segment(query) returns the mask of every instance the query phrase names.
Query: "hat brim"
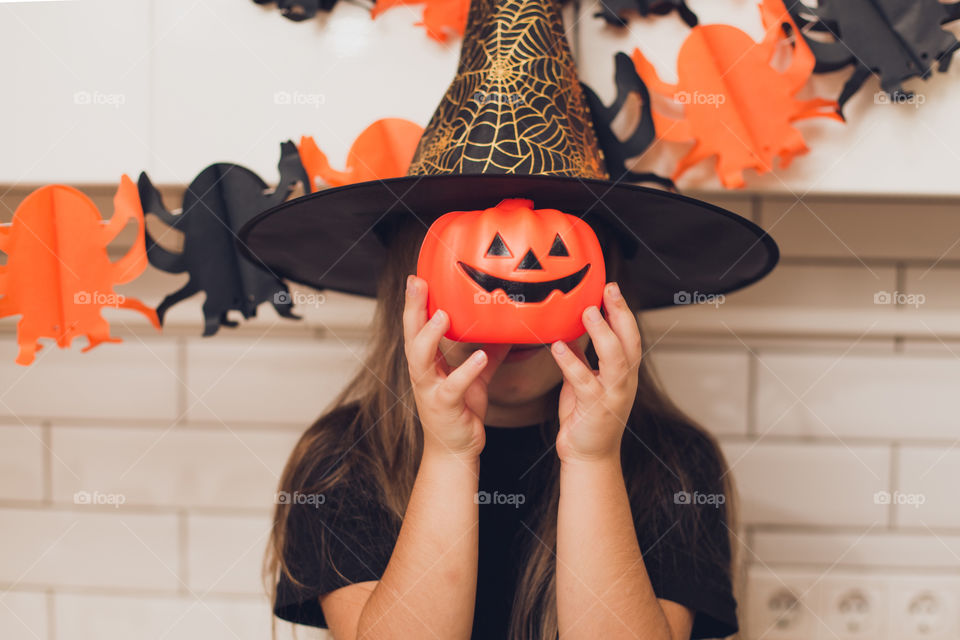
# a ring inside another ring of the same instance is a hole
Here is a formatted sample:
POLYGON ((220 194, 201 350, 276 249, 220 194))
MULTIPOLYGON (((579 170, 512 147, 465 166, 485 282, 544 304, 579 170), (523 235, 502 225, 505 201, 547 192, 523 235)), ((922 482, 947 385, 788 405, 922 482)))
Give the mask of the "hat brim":
POLYGON ((280 277, 319 289, 329 289, 375 297, 386 251, 382 235, 399 216, 414 216, 426 226, 448 211, 481 209, 495 206, 504 198, 531 198, 536 208, 553 208, 582 218, 589 223, 599 220, 611 227, 623 247, 630 290, 623 292, 638 310, 691 302, 740 289, 762 278, 773 269, 779 258, 778 246, 763 229, 741 216, 711 204, 674 193, 641 186, 581 178, 509 174, 450 174, 404 177, 346 185, 295 198, 256 216, 240 229, 237 243, 244 255, 280 277))

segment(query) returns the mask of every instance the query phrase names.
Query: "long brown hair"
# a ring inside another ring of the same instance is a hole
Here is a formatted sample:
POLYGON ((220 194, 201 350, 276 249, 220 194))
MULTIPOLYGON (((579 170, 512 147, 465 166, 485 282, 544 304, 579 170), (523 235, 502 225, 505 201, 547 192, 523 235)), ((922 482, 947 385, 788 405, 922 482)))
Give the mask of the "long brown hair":
MULTIPOLYGON (((415 480, 423 443, 404 352, 401 321, 406 275, 415 272, 417 255, 427 227, 415 221, 398 223, 379 234, 389 246, 379 285, 377 304, 365 364, 299 440, 286 465, 279 484, 279 492, 323 493, 348 478, 363 478, 376 488, 387 511, 401 521, 415 480), (330 419, 350 407, 351 420, 330 419)), ((677 552, 720 568, 721 574, 732 575, 733 558, 726 527, 733 528, 734 493, 726 463, 714 438, 676 407, 664 392, 645 358, 639 370, 639 386, 622 444, 623 471, 638 532, 650 532, 639 537, 644 553, 652 543, 677 548, 677 552), (676 493, 681 492, 724 493, 726 501, 720 508, 699 509, 677 504, 676 493), (704 542, 701 531, 723 531, 723 539, 704 542), (724 527, 702 521, 706 518, 722 518, 724 527)), ((521 569, 510 625, 510 640, 554 640, 558 635, 555 590, 555 561, 559 488, 559 459, 553 455, 552 481, 534 512, 525 564, 521 569)), ((264 563, 264 581, 273 601, 280 573, 300 587, 284 557, 291 503, 279 501, 276 507, 273 527, 264 563)), ((594 224, 604 249, 608 281, 618 281, 633 309, 626 272, 622 270, 622 250, 612 231, 602 224, 594 224)), ((555 441, 558 425, 555 414, 541 426, 546 443, 555 441)), ((317 543, 316 561, 336 565, 338 559, 323 555, 323 539, 317 543)), ((594 369, 597 365, 597 357, 591 344, 585 352, 594 369)), ((559 384, 551 393, 558 396, 559 384)))

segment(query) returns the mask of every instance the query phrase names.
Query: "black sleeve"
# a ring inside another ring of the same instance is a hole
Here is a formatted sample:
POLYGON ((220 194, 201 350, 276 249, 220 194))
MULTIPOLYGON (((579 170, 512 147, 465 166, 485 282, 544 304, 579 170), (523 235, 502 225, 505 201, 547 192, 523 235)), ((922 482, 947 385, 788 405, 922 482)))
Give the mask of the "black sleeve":
POLYGON ((695 612, 691 639, 725 638, 738 632, 737 607, 730 575, 731 546, 727 518, 727 496, 724 491, 723 473, 725 468, 711 442, 705 439, 687 449, 690 465, 682 484, 675 477, 676 486, 659 498, 660 504, 646 512, 643 517, 635 512, 638 536, 645 565, 657 597, 683 604, 695 612))
POLYGON ((278 617, 291 622, 324 628, 328 627, 318 600, 320 595, 354 583, 380 579, 391 556, 399 529, 399 523, 383 506, 372 489, 357 482, 344 483, 322 494, 322 499, 292 497, 283 554, 294 581, 282 571, 278 581, 274 610, 278 617))

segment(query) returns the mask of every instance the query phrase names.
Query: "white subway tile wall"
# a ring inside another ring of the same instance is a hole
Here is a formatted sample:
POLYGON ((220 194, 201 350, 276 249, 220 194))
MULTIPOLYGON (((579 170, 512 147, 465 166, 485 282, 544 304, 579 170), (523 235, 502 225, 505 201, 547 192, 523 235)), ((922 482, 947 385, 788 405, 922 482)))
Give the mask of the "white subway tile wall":
MULTIPOLYGON (((783 263, 767 281, 716 304, 645 313, 648 353, 665 387, 678 404, 719 438, 739 493, 739 598, 744 639, 955 638, 960 630, 960 466, 959 343, 932 328, 937 319, 959 323, 960 270, 951 252, 959 230, 947 204, 820 198, 794 209, 783 197, 724 196, 715 199, 745 213, 756 210, 784 249, 783 263), (908 319, 873 328, 884 314, 908 319), (902 296, 925 294, 917 305, 902 296)), ((299 434, 316 418, 362 363, 373 303, 334 292, 302 305, 303 322, 280 319, 265 305, 257 318, 203 339, 200 303, 194 299, 169 317, 163 334, 121 311, 110 313, 123 344, 103 344, 89 353, 46 346, 29 369, 14 364, 16 318, 0 322, 0 614, 0 637, 81 640, 124 638, 265 638, 272 622, 260 572, 279 474, 299 434)), ((126 290, 155 306, 170 284, 148 274, 126 290)), ((279 623, 280 638, 290 637, 294 627, 279 623)), ((323 633, 299 629, 301 637, 324 637, 323 633)))

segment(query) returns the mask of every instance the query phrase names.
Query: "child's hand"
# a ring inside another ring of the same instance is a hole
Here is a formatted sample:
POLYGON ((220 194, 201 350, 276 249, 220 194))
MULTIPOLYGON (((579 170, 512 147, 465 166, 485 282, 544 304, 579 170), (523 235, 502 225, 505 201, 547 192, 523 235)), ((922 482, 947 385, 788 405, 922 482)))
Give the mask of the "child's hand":
POLYGON ((490 355, 479 349, 453 370, 439 350, 440 340, 449 327, 449 317, 440 309, 427 322, 427 282, 421 278, 411 275, 408 279, 403 321, 405 352, 414 395, 424 433, 424 450, 470 456, 478 456, 485 443, 485 436, 483 422, 487 407, 487 384, 509 349, 509 345, 498 345, 490 355))
POLYGON ((635 316, 626 303, 615 283, 608 283, 604 290, 603 306, 607 313, 606 321, 593 305, 585 310, 582 319, 599 358, 599 371, 590 369, 583 351, 574 343, 554 342, 551 351, 563 374, 564 380, 559 399, 559 429, 557 441, 557 451, 561 461, 568 461, 619 458, 620 444, 627 420, 633 405, 638 384, 638 370, 642 356, 641 339, 635 316))

